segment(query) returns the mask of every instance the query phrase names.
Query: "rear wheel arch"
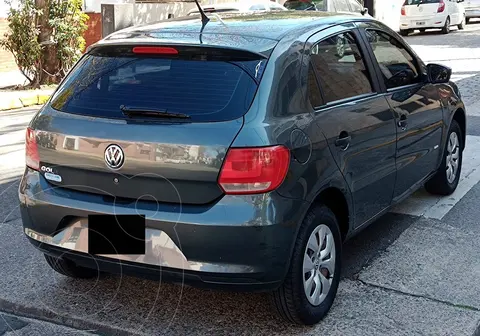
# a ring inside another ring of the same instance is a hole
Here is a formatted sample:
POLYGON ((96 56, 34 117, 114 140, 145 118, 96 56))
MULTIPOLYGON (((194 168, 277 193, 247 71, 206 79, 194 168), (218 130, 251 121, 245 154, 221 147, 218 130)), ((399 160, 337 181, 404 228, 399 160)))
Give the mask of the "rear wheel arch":
POLYGON ((342 240, 344 242, 347 236, 350 230, 350 226, 351 216, 350 211, 351 209, 344 193, 339 189, 335 187, 328 187, 320 192, 316 197, 312 203, 311 207, 322 204, 329 208, 334 214, 337 219, 342 240))
POLYGON ((459 125, 462 132, 462 139, 463 137, 462 145, 462 149, 466 148, 465 147, 466 141, 466 116, 465 112, 462 108, 458 108, 454 113, 452 119, 453 120, 455 120, 459 125))

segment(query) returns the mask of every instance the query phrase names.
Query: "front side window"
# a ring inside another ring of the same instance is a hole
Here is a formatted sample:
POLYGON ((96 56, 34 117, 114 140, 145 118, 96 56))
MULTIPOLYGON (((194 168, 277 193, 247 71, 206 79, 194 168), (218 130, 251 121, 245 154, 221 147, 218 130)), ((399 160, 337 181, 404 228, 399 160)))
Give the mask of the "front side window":
POLYGON ((317 76, 326 103, 330 103, 336 101, 350 98, 374 92, 373 91, 369 75, 361 53, 354 37, 352 33, 342 33, 328 38, 318 43, 312 48, 311 57, 311 63, 317 76))
POLYGON ((373 52, 378 63, 387 89, 419 83, 422 80, 416 66, 416 62, 414 58, 397 39, 383 32, 375 30, 367 30, 367 35, 373 50, 373 52))

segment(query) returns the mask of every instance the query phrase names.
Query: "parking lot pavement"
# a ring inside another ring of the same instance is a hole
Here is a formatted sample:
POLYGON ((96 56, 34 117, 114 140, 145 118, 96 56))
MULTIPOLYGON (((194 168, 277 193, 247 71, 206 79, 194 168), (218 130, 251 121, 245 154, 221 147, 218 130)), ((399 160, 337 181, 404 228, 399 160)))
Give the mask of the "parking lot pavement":
MULTIPOLYGON (((297 327, 286 325, 270 311, 266 294, 215 292, 128 277, 110 276, 90 281, 77 281, 57 275, 47 266, 40 253, 28 244, 22 233, 17 204, 18 177, 23 169, 23 144, 24 130, 34 111, 24 109, 0 115, 0 240, 0 310, 35 318, 40 318, 77 328, 103 334, 125 335, 130 334, 253 335, 312 335, 321 334, 344 335, 480 335, 480 285, 478 281, 480 274, 479 246, 478 242, 480 210, 479 160, 480 144, 480 106, 476 98, 480 90, 480 25, 468 25, 465 32, 454 31, 448 35, 430 33, 408 37, 408 41, 427 62, 447 63, 453 67, 455 80, 460 87, 467 103, 468 123, 468 137, 462 179, 458 192, 450 197, 440 199, 427 195, 421 190, 395 209, 396 213, 387 214, 350 241, 344 246, 343 277, 334 307, 325 320, 313 327, 297 327), (470 54, 462 53, 467 48, 470 54)), ((38 335, 52 335, 47 329, 39 329, 38 335)), ((17 335, 17 330, 9 332, 17 335)))

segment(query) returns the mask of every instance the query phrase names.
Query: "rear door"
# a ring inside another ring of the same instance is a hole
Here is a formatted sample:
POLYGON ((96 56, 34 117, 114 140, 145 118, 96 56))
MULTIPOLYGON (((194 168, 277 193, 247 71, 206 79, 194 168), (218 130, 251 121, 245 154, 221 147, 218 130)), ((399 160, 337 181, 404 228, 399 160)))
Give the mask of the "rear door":
POLYGON ((60 187, 134 200, 144 198, 160 202, 187 204, 206 204, 214 201, 223 195, 217 183, 218 174, 227 150, 243 125, 243 117, 253 100, 266 60, 263 56, 240 51, 224 53, 218 49, 155 47, 139 47, 124 46, 95 49, 78 63, 33 125, 38 135, 40 160, 46 171, 53 171, 59 178, 49 182, 60 187), (112 166, 112 154, 115 161, 123 156, 123 160, 112 166))
POLYGON ((397 175, 394 198, 401 198, 415 188, 438 167, 441 151, 440 147, 443 128, 443 108, 436 85, 429 84, 426 79, 424 66, 401 40, 391 32, 388 32, 379 25, 362 24, 366 29, 365 40, 369 40, 377 71, 383 85, 385 85, 386 97, 395 115, 397 131, 397 148, 396 155, 397 175), (374 39, 366 37, 376 35, 374 39))
POLYGON ((341 25, 312 36, 307 43, 311 68, 316 80, 310 80, 310 91, 319 93, 310 96, 315 109, 315 120, 327 139, 329 146, 353 196, 356 227, 379 213, 390 205, 395 183, 395 166, 396 132, 394 116, 384 96, 380 94, 378 84, 371 70, 371 65, 353 25, 341 25))

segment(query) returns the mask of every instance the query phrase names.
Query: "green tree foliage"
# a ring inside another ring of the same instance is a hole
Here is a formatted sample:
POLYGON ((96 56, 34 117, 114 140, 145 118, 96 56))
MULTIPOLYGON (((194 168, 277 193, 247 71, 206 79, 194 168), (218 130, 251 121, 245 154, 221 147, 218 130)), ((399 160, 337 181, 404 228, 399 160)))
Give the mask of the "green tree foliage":
POLYGON ((18 0, 15 7, 8 1, 10 8, 8 17, 10 31, 5 34, 4 39, 0 40, 0 46, 12 53, 20 70, 30 82, 31 85, 37 87, 42 84, 58 83, 79 58, 85 47, 85 42, 83 34, 87 27, 86 23, 88 16, 81 11, 82 0, 18 0))

